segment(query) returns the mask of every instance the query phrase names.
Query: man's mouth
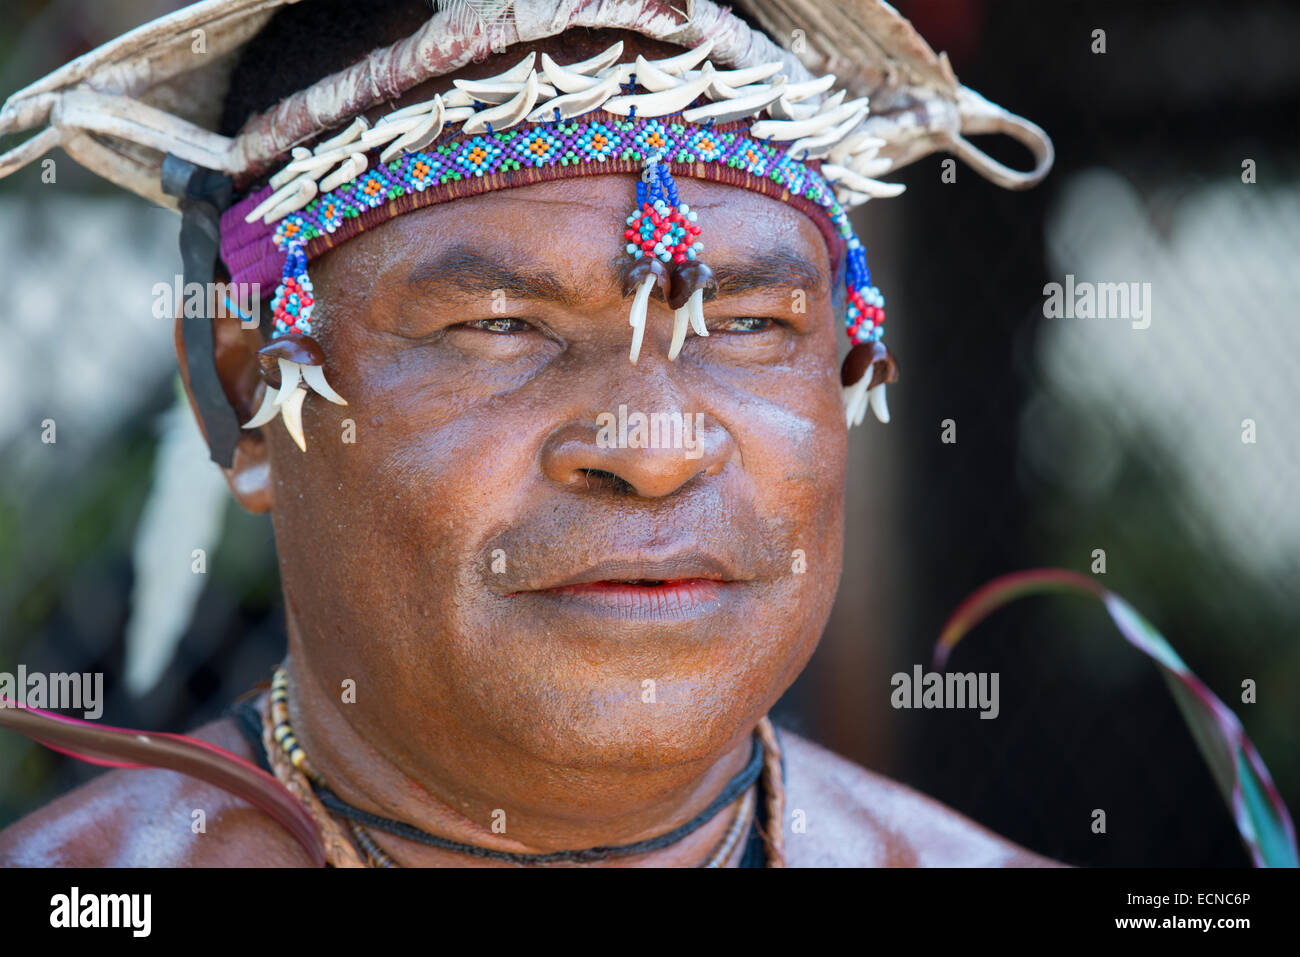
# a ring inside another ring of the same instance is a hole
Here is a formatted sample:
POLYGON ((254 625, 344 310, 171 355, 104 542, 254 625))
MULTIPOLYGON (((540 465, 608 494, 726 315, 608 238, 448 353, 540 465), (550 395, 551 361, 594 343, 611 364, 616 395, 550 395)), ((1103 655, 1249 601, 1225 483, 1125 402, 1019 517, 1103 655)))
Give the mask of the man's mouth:
POLYGON ((676 619, 715 612, 746 583, 726 562, 690 554, 652 562, 614 560, 598 563, 585 569, 552 581, 539 582, 540 587, 508 593, 507 598, 529 597, 563 605, 571 611, 637 619, 676 619))
POLYGON ((623 618, 644 619, 675 619, 703 614, 720 609, 725 593, 739 587, 738 583, 696 577, 669 579, 609 579, 577 583, 525 593, 565 604, 573 611, 588 610, 623 618))
POLYGON ((673 579, 610 579, 579 583, 539 590, 539 593, 565 594, 608 593, 620 591, 642 592, 654 590, 666 593, 690 589, 703 589, 725 583, 718 580, 696 577, 673 579))

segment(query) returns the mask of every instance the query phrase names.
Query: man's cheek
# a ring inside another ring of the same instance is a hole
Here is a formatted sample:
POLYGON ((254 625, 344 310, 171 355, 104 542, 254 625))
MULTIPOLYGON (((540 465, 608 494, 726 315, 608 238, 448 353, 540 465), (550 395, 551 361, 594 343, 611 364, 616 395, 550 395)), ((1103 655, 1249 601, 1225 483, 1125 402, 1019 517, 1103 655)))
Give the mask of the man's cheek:
POLYGON ((743 435, 740 444, 744 454, 743 459, 768 512, 785 516, 801 525, 812 523, 817 527, 827 527, 838 520, 837 510, 842 502, 843 482, 847 448, 845 431, 842 427, 842 413, 836 393, 836 407, 827 414, 826 403, 811 404, 806 408, 773 408, 746 421, 753 423, 743 435), (827 421, 830 415, 838 416, 837 420, 827 421))
POLYGON ((385 427, 384 447, 380 456, 387 464, 382 468, 365 467, 354 478, 365 488, 370 524, 382 528, 386 550, 418 556, 419 566, 435 570, 442 581, 462 578, 484 559, 478 544, 488 538, 487 530, 507 523, 523 508, 520 499, 533 486, 527 473, 535 467, 535 451, 527 439, 533 426, 504 418, 464 415, 438 425, 426 425, 419 416, 405 417, 385 427))
POLYGON ((774 479, 766 489, 763 507, 768 520, 780 527, 779 540, 784 542, 785 571, 782 590, 784 601, 804 612, 819 634, 839 581, 843 533, 843 503, 845 452, 842 430, 824 426, 819 431, 803 434, 803 441, 783 446, 774 479))

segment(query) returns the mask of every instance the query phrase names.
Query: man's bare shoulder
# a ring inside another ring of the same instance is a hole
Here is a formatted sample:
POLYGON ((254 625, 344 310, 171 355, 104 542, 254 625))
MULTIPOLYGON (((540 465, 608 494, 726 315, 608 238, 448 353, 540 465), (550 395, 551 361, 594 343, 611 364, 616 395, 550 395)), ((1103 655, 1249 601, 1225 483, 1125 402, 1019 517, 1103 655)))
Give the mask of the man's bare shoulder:
MULTIPOLYGON (((287 832, 263 812, 239 798, 209 784, 175 772, 150 769, 126 769, 107 772, 28 815, 0 833, 0 866, 21 867, 311 866, 308 856, 287 832), (202 811, 203 831, 196 834, 197 811, 202 811)), ((219 746, 243 758, 254 761, 252 752, 233 719, 226 718, 203 726, 189 735, 219 746)))
POLYGON ((1020 848, 919 792, 861 767, 796 734, 782 730, 780 734, 786 768, 786 848, 788 865, 798 867, 1047 867, 1060 865, 1020 848), (799 834, 794 829, 797 820, 805 829, 799 834))
MULTIPOLYGON (((0 833, 0 866, 87 866, 309 866, 310 861, 291 836, 265 814, 235 796, 188 776, 162 770, 119 770, 106 773, 37 810, 0 833), (197 810, 203 811, 204 832, 194 833, 197 810)), ((1055 866, 1052 862, 1015 846, 926 796, 856 765, 789 731, 780 733, 787 773, 787 859, 792 866, 1055 866), (792 831, 793 812, 802 812, 803 833, 792 831)), ((191 734, 249 760, 253 754, 232 719, 221 719, 191 734)))

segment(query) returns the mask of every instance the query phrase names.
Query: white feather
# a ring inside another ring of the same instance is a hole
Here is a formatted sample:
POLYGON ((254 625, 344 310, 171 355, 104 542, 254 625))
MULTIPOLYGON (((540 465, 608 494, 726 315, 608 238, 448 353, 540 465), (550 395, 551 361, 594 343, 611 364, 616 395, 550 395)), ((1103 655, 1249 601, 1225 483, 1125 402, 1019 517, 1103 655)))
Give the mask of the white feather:
POLYGON ((209 460, 208 450, 186 401, 180 398, 164 416, 153 471, 153 482, 139 522, 133 552, 134 579, 130 610, 125 631, 125 684, 131 695, 140 696, 149 691, 164 674, 191 621, 195 606, 208 577, 194 571, 194 550, 202 549, 210 561, 216 549, 229 496, 221 470, 209 460))

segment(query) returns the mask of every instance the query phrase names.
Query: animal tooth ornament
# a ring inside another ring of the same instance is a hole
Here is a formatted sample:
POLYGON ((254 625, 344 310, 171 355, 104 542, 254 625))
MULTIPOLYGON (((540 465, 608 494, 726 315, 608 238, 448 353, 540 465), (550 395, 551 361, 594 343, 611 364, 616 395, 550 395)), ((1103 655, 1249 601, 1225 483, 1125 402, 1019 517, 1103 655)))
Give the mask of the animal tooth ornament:
POLYGON ((644 332, 648 296, 657 283, 665 292, 664 298, 675 311, 672 340, 667 358, 675 360, 685 340, 688 322, 697 335, 708 336, 703 314, 703 301, 716 295, 717 285, 709 268, 696 260, 704 245, 697 238, 702 229, 696 224, 698 214, 679 202, 676 186, 657 152, 648 159, 637 187, 637 210, 627 218, 626 251, 637 260, 646 257, 652 265, 637 272, 643 276, 629 318, 634 334, 630 358, 633 363, 637 361, 644 332))
POLYGON ((567 177, 613 173, 637 175, 636 201, 619 244, 628 251, 622 279, 629 306, 632 364, 642 355, 647 324, 661 301, 673 314, 668 358, 678 360, 691 335, 708 336, 704 305, 719 291, 699 240, 708 226, 677 193, 683 176, 755 190, 806 213, 821 231, 843 288, 849 352, 840 372, 847 424, 861 423, 868 406, 881 422, 889 419, 884 389, 897 378, 896 364, 882 341, 885 310, 847 210, 904 189, 876 178, 938 150, 953 153, 1001 187, 1033 186, 1049 171, 1054 154, 1045 132, 959 84, 945 55, 937 55, 894 9, 880 0, 736 0, 757 28, 711 0, 513 0, 488 19, 466 15, 466 0, 442 1, 416 32, 304 87, 226 136, 208 127, 241 51, 279 8, 293 2, 309 10, 315 0, 205 0, 148 24, 89 53, 10 97, 0 114, 0 134, 38 131, 0 157, 0 176, 9 175, 56 146, 104 177, 183 214, 181 243, 187 282, 212 282, 219 256, 233 282, 275 288, 273 338, 259 356, 266 389, 256 414, 239 424, 217 378, 212 328, 188 319, 182 326, 189 385, 214 462, 229 467, 241 430, 266 426, 278 415, 299 448, 306 450, 302 413, 309 393, 346 405, 325 379, 325 352, 312 333, 311 259, 398 214, 486 192, 567 177), (625 54, 621 41, 576 63, 509 49, 573 29, 625 29, 684 49, 660 60, 625 54), (426 101, 387 107, 417 85, 505 49, 510 67, 492 77, 464 80, 426 101), (1006 133, 1030 149, 1036 163, 1028 172, 1007 168, 971 145, 965 134, 1006 133), (780 47, 772 37, 807 37, 798 52, 780 47), (192 55, 195 30, 206 36, 207 57, 192 55))
POLYGON ((243 424, 244 429, 259 428, 280 415, 288 432, 301 451, 307 451, 302 424, 302 409, 309 388, 335 404, 348 404, 329 384, 324 375, 325 355, 320 345, 310 334, 314 300, 311 282, 306 272, 306 259, 299 242, 295 239, 296 226, 287 224, 276 232, 275 243, 286 251, 282 276, 271 303, 274 323, 274 340, 258 351, 259 372, 266 385, 261 404, 251 419, 243 424))
MULTIPOLYGON (((290 435, 301 450, 307 451, 302 425, 302 407, 309 388, 333 403, 347 405, 346 401, 329 385, 324 374, 325 356, 318 342, 303 332, 287 332, 259 350, 260 375, 267 384, 262 402, 254 416, 242 426, 246 429, 258 428, 280 415, 290 435)), ((277 301, 283 295, 277 290, 277 301)), ((288 328, 304 328, 300 325, 288 328)))

